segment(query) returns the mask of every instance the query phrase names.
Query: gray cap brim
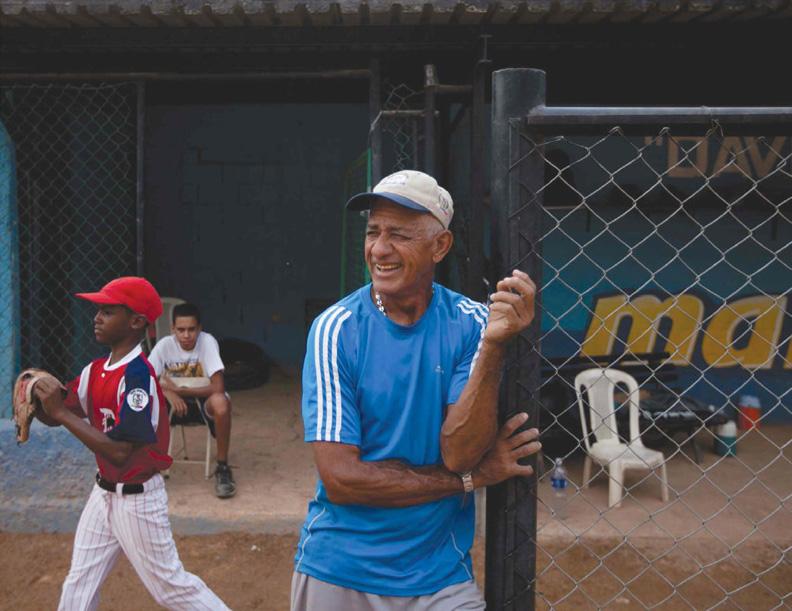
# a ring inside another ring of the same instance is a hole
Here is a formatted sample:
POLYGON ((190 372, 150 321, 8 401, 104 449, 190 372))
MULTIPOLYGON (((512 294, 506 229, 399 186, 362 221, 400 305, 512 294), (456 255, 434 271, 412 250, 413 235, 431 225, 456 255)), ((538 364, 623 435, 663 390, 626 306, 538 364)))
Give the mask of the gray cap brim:
POLYGON ((384 199, 407 208, 431 214, 428 209, 403 196, 389 193, 372 193, 368 192, 356 195, 349 199, 345 205, 346 210, 368 210, 378 198, 384 199))

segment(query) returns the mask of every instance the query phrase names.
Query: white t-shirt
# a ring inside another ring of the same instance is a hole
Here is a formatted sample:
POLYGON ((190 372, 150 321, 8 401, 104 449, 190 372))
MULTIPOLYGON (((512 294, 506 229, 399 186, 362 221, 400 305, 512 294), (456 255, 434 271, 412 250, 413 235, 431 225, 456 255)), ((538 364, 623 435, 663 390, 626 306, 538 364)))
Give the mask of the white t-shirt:
POLYGON ((198 336, 194 349, 190 351, 184 351, 180 346, 176 338, 172 335, 166 337, 156 343, 148 359, 155 371, 157 376, 176 377, 210 377, 218 371, 224 370, 224 366, 220 356, 219 345, 216 339, 210 334, 202 331, 198 336))

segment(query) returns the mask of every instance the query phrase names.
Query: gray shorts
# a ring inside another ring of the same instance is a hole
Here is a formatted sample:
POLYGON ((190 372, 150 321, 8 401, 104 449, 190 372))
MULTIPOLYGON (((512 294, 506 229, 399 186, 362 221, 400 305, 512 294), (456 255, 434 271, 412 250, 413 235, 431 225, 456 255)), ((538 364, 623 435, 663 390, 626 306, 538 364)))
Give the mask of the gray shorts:
POLYGON ((409 597, 384 596, 362 592, 327 583, 299 572, 294 571, 291 590, 291 611, 483 611, 486 607, 481 591, 473 580, 450 586, 433 594, 409 597))

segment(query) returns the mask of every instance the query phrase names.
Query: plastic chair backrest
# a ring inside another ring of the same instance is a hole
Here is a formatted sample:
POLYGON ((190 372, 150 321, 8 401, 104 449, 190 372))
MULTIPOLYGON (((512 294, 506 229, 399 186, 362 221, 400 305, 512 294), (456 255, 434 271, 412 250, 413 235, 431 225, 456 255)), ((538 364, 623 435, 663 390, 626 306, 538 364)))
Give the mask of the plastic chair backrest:
POLYGON ((162 297, 163 314, 158 317, 155 323, 156 336, 156 340, 159 341, 163 338, 171 334, 172 318, 172 312, 174 307, 185 302, 183 299, 168 297, 162 297))
POLYGON ((598 443, 620 443, 615 411, 614 396, 616 384, 623 384, 627 386, 629 410, 630 445, 642 446, 638 421, 638 384, 634 377, 623 371, 612 369, 591 368, 576 375, 574 383, 578 401, 584 442, 587 451, 590 451, 588 424, 581 388, 585 389, 590 410, 589 411, 592 431, 598 443))

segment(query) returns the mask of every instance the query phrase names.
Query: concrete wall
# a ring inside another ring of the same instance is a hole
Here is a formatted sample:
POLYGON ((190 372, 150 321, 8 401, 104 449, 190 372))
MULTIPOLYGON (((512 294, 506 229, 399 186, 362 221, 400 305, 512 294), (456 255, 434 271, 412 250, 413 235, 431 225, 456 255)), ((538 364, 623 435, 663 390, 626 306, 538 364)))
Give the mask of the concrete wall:
POLYGON ((163 296, 174 296, 196 302, 204 311, 204 328, 218 338, 237 337, 260 345, 279 365, 294 366, 301 364, 306 336, 306 305, 310 300, 337 300, 339 293, 344 168, 367 147, 368 123, 366 105, 237 105, 207 106, 157 106, 146 109, 146 273, 163 296))
POLYGON ((91 490, 97 468, 93 454, 69 432, 61 427, 49 428, 34 420, 31 430, 31 436, 25 444, 17 445, 13 422, 3 419, 0 423, 0 530, 7 532, 74 532, 81 512, 91 490))

